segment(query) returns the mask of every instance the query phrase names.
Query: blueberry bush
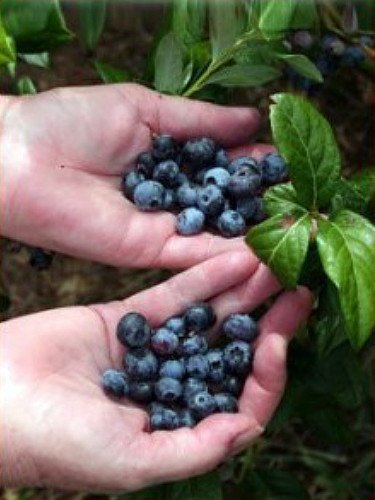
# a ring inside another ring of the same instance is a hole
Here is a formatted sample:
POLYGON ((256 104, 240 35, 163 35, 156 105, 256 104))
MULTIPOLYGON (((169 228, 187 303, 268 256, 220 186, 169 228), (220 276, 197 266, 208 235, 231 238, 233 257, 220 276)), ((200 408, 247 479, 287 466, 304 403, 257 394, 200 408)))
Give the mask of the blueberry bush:
MULTIPOLYGON (((54 48, 78 38, 87 56, 87 65, 92 66, 104 83, 136 81, 162 92, 225 104, 230 102, 239 88, 258 88, 273 83, 269 111, 272 140, 288 169, 288 181, 272 185, 262 193, 266 217, 264 221, 255 221, 245 237, 248 244, 274 272, 285 287, 292 288, 301 283, 311 287, 316 297, 315 308, 307 326, 299 331, 291 345, 288 364, 289 380, 285 396, 265 435, 239 457, 224 464, 217 470, 203 476, 122 496, 126 500, 164 499, 217 500, 222 498, 276 500, 286 499, 359 500, 371 497, 371 406, 370 385, 371 335, 375 320, 375 229, 371 221, 374 190, 374 173, 372 165, 362 165, 360 170, 344 163, 330 123, 311 101, 331 80, 340 94, 340 80, 334 79, 336 73, 357 71, 371 79, 375 53, 373 27, 374 6, 371 0, 352 1, 238 0, 229 1, 175 0, 167 5, 142 75, 132 73, 98 58, 97 51, 106 21, 108 2, 92 0, 78 2, 78 21, 75 31, 68 28, 60 1, 2 0, 0 4, 0 70, 10 78, 12 93, 37 93, 37 84, 27 75, 18 73, 20 63, 48 70, 54 48)), ((103 387, 112 392, 130 390, 115 371, 103 377, 103 387)), ((161 369, 166 378, 179 379, 177 374, 187 368, 166 359, 161 369)), ((38 268, 44 268, 52 258, 33 248, 29 256, 38 268)), ((147 398, 147 387, 140 382, 132 391, 136 398, 147 398)), ((2 309, 9 306, 6 292, 1 291, 2 309)), ((181 327, 172 318, 167 330, 181 327)), ((22 491, 21 499, 33 495, 29 491, 22 491)), ((253 313, 256 320, 262 313, 261 308, 253 313)), ((184 417, 188 423, 191 415, 187 412, 184 417)), ((181 195, 188 199, 191 193, 185 192, 181 195)), ((160 407, 153 411, 160 417, 160 407)))

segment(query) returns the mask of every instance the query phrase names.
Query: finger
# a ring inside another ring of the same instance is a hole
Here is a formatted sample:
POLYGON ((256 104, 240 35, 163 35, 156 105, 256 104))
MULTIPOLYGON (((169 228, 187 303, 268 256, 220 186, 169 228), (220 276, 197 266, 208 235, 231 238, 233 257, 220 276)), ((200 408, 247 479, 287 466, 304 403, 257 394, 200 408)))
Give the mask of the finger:
POLYGON ((271 309, 265 314, 260 323, 261 332, 257 341, 253 366, 253 372, 246 382, 243 393, 239 401, 240 411, 254 416, 259 425, 264 426, 272 416, 282 396, 286 379, 286 359, 287 345, 293 333, 308 318, 312 304, 311 294, 306 288, 300 287, 295 291, 283 293, 277 300, 271 309))
POLYGON ((259 112, 255 108, 221 106, 180 97, 167 96, 147 89, 141 86, 128 84, 120 87, 125 97, 132 100, 139 110, 143 121, 147 122, 153 132, 157 134, 164 133, 171 134, 178 140, 186 140, 193 137, 202 136, 210 137, 225 146, 241 144, 249 140, 259 126, 260 118, 259 112))
POLYGON ((257 143, 247 145, 242 145, 237 147, 230 150, 229 153, 230 158, 233 158, 241 156, 249 156, 253 157, 258 160, 262 159, 266 154, 271 153, 275 153, 276 149, 273 145, 269 144, 257 143))

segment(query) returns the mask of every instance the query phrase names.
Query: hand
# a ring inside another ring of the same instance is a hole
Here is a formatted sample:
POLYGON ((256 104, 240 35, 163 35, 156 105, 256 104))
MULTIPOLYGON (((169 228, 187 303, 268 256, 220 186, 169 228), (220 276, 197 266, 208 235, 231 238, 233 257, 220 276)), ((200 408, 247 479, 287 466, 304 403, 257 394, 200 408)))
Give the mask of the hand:
POLYGON ((6 354, 0 366, 3 378, 2 389, 3 425, 1 464, 2 484, 17 486, 32 485, 95 491, 133 490, 155 483, 174 480, 202 473, 215 467, 228 456, 241 450, 260 434, 273 413, 283 393, 286 375, 286 348, 293 331, 307 318, 311 305, 310 293, 304 288, 282 294, 261 320, 261 332, 257 341, 253 372, 248 379, 239 403, 240 413, 212 415, 192 429, 185 428, 173 431, 146 432, 147 418, 145 411, 126 400, 114 402, 105 395, 100 386, 100 374, 109 367, 120 367, 123 350, 115 336, 115 325, 126 311, 136 310, 145 314, 155 327, 169 316, 178 313, 193 301, 210 299, 220 320, 230 312, 251 310, 276 291, 272 283, 253 257, 234 252, 217 256, 155 287, 123 301, 87 307, 74 307, 48 311, 9 321, 2 325, 2 349, 6 354), (240 286, 234 285, 250 275, 248 281, 240 286))
MULTIPOLYGON (((228 147, 245 145, 258 126, 259 114, 255 109, 222 107, 175 97, 168 97, 134 84, 57 89, 33 96, 4 100, 0 131, 0 164, 2 168, 2 231, 5 236, 56 251, 117 266, 187 268, 221 252, 245 247, 242 239, 228 240, 205 233, 188 239, 176 236, 174 226, 174 216, 169 213, 146 214, 139 211, 119 193, 121 173, 133 167, 139 153, 150 148, 153 133, 169 133, 181 140, 200 135, 210 136, 228 147)), ((249 152, 260 155, 267 147, 247 147, 249 152)))

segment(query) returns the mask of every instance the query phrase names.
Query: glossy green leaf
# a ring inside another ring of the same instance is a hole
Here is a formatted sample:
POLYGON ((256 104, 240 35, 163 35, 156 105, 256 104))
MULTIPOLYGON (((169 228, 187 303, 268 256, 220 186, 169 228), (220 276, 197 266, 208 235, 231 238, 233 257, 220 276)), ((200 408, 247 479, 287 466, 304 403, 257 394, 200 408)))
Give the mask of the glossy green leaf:
POLYGON ((373 169, 368 169, 359 173, 348 179, 342 178, 338 184, 336 191, 331 201, 331 208, 335 211, 346 208, 362 214, 363 215, 369 215, 371 202, 373 200, 375 192, 375 174, 373 169))
POLYGON ((244 28, 246 20, 244 11, 239 3, 234 1, 209 0, 208 4, 209 14, 209 24, 210 38, 212 49, 212 58, 214 60, 226 49, 232 46, 241 32, 244 28))
POLYGON ((44 68, 48 68, 50 64, 49 52, 40 52, 42 53, 28 54, 24 54, 18 53, 18 57, 25 62, 31 65, 44 68))
POLYGON ((95 61, 94 64, 97 71, 103 82, 108 84, 115 83, 119 83, 129 81, 130 77, 127 71, 120 69, 108 64, 99 61, 95 61))
POLYGON ((251 228, 246 237, 246 242, 258 256, 265 263, 273 270, 284 286, 291 288, 297 285, 301 270, 304 261, 308 250, 311 222, 310 215, 301 210, 296 210, 293 215, 276 215, 251 228))
POLYGON ((261 9, 259 23, 259 27, 260 29, 266 37, 280 36, 289 29, 294 13, 296 6, 296 0, 264 0, 260 2, 261 9))
POLYGON ((172 484, 171 487, 169 500, 222 500, 222 489, 219 474, 215 471, 199 476, 182 481, 177 482, 172 484))
POLYGON ((316 208, 327 205, 335 191, 340 171, 340 154, 331 127, 325 118, 306 100, 300 97, 285 93, 271 96, 276 104, 271 105, 270 116, 274 141, 279 151, 288 163, 289 176, 296 190, 299 202, 307 208, 316 208))
POLYGON ((278 54, 282 54, 286 49, 280 41, 272 40, 253 40, 241 46, 236 52, 233 59, 239 64, 260 65, 270 65, 274 63, 277 58, 278 54))
POLYGON ((85 46, 89 50, 94 50, 98 44, 101 35, 104 27, 106 16, 106 0, 81 0, 78 2, 80 29, 81 36, 85 46))
POLYGON ((0 11, 3 17, 4 26, 10 35, 14 38, 18 51, 25 53, 43 52, 52 48, 73 38, 73 34, 67 27, 58 0, 1 0, 0 5, 0 11))
POLYGON ((285 183, 283 184, 278 184, 268 188, 263 197, 264 204, 267 214, 271 216, 278 215, 291 215, 297 210, 305 211, 305 209, 298 204, 296 193, 291 183, 285 183))
POLYGON ((278 58, 284 62, 292 68, 299 74, 311 80, 319 83, 323 82, 323 78, 321 73, 314 63, 309 60, 309 58, 304 55, 300 54, 278 54, 278 58))
POLYGON ((155 55, 155 70, 154 85, 157 90, 162 92, 177 93, 182 87, 184 79, 183 62, 183 49, 179 40, 172 32, 170 32, 162 38, 157 48, 155 55))
POLYGON ((207 80, 207 84, 213 84, 211 83, 219 84, 223 86, 233 87, 260 86, 280 77, 281 73, 278 69, 273 67, 264 65, 252 66, 236 64, 228 67, 223 68, 212 74, 207 80))
POLYGON ((341 305, 347 328, 350 341, 355 348, 361 347, 369 337, 375 324, 375 227, 367 220, 359 215, 347 210, 341 210, 330 220, 321 219, 318 224, 317 242, 321 259, 326 273, 338 289, 341 305))
POLYGON ((37 92, 36 86, 30 77, 25 76, 18 79, 17 83, 17 87, 18 93, 22 95, 31 94, 36 94, 37 92))
POLYGON ((290 24, 290 29, 296 30, 305 29, 309 29, 313 30, 319 26, 319 18, 317 4, 316 0, 303 0, 302 2, 300 1, 296 2, 295 8, 290 24))
POLYGON ((207 13, 207 2, 200 0, 173 0, 172 23, 172 29, 175 35, 180 38, 183 43, 188 45, 201 41, 203 37, 205 28, 205 24, 207 13))
POLYGON ((0 65, 8 64, 16 60, 16 53, 14 43, 12 39, 5 30, 3 25, 1 15, 0 18, 0 65))

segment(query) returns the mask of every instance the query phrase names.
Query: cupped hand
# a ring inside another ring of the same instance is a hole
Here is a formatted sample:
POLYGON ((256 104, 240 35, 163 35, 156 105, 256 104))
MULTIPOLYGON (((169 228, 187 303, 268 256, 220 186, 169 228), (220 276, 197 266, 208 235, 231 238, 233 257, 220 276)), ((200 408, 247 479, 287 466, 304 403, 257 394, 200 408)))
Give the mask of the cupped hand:
MULTIPOLYGON (((181 141, 196 136, 209 136, 228 147, 246 146, 258 127, 259 114, 255 109, 223 107, 176 97, 168 97, 134 84, 115 85, 57 89, 36 95, 4 100, 0 129, 0 163, 2 170, 1 200, 3 217, 2 230, 4 235, 24 242, 80 257, 119 266, 148 267, 187 268, 221 252, 243 247, 242 239, 228 240, 205 233, 186 239, 175 234, 174 216, 165 212, 151 214, 139 212, 120 192, 120 175, 133 167, 139 153, 150 149, 152 134, 169 133, 181 141)), ((248 150, 259 156, 268 146, 248 146, 248 150)))
POLYGON ((120 367, 123 349, 115 337, 116 323, 125 312, 134 310, 144 313, 155 327, 168 317, 181 312, 188 304, 198 300, 209 300, 218 314, 219 321, 231 311, 251 311, 276 291, 275 281, 265 267, 259 264, 250 254, 235 252, 217 256, 155 287, 123 301, 84 307, 74 307, 48 311, 12 320, 3 324, 1 337, 3 357, 0 367, 3 379, 1 392, 3 415, 1 467, 2 483, 10 485, 33 485, 96 491, 132 490, 156 483, 175 480, 202 473, 215 467, 229 456, 242 449, 261 433, 274 411, 283 393, 286 376, 286 348, 292 333, 308 316, 312 304, 309 292, 302 288, 281 294, 260 322, 260 335, 257 339, 253 370, 246 383, 239 404, 240 412, 236 414, 216 414, 200 422, 194 429, 184 428, 173 431, 147 432, 147 412, 127 400, 113 401, 104 394, 100 386, 101 373, 109 367, 120 367))

